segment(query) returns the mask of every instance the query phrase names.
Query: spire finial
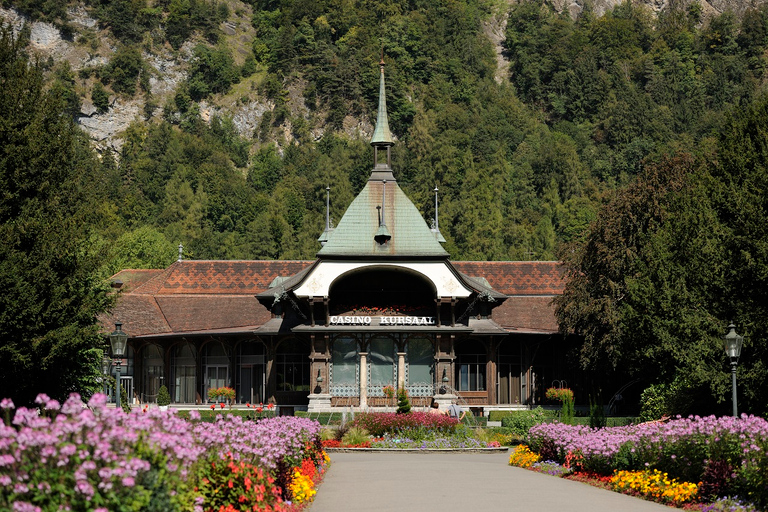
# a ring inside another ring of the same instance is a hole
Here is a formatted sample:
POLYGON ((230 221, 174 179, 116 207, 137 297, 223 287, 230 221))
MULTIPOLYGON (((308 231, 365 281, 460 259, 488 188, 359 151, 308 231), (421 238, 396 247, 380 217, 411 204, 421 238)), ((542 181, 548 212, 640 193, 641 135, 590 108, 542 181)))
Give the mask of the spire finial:
POLYGON ((323 247, 327 243, 330 236, 331 231, 332 231, 330 219, 330 187, 328 184, 325 189, 326 191, 326 225, 324 231, 318 239, 323 247))
POLYGON ((183 246, 181 242, 178 247, 178 262, 181 262, 183 259, 183 246))
MULTIPOLYGON (((380 63, 380 82, 379 101, 376 126, 370 144, 377 149, 380 147, 391 147, 394 143, 389 127, 386 106, 386 96, 384 72, 385 63, 383 57, 383 48, 382 50, 382 57, 380 63)), ((389 157, 388 164, 389 166, 389 157)))
POLYGON ((433 223, 433 227, 431 230, 434 234, 437 241, 441 243, 447 242, 440 232, 439 228, 438 211, 438 189, 437 184, 434 189, 435 197, 435 214, 433 223))

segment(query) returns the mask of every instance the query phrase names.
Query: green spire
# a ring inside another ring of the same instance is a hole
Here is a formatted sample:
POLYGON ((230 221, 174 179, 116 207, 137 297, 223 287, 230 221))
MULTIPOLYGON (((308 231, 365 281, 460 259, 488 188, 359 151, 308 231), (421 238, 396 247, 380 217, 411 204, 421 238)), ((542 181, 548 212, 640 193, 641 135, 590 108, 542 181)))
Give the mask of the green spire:
POLYGON ((386 107, 386 98, 384 74, 384 62, 383 57, 380 63, 380 83, 379 102, 376 127, 370 143, 373 146, 393 146, 394 142, 389 128, 386 107))

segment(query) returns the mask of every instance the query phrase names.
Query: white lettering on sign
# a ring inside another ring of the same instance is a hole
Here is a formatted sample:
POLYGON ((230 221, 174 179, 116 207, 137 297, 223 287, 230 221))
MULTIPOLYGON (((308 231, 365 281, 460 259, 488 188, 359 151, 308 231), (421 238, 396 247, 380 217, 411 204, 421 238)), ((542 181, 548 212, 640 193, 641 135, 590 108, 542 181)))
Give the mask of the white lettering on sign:
MULTIPOLYGON (((384 326, 417 326, 422 325, 426 326, 435 325, 435 321, 434 317, 420 316, 383 316, 379 317, 379 325, 384 326)), ((339 315, 341 316, 330 316, 329 324, 338 326, 349 325, 362 325, 364 326, 371 325, 372 317, 366 316, 339 315)))
POLYGON ((330 325, 371 325, 371 316, 331 316, 329 321, 330 325))
POLYGON ((396 316, 391 317, 380 317, 380 325, 435 325, 434 317, 403 316, 396 316))

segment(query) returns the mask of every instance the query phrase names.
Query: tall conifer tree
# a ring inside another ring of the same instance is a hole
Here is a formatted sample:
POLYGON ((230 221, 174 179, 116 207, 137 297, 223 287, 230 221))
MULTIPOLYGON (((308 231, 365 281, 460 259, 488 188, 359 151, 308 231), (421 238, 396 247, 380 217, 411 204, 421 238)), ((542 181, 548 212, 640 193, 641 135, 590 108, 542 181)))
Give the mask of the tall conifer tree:
POLYGON ((24 38, 15 37, 9 28, 0 27, 0 134, 0 292, 0 397, 12 397, 17 406, 31 403, 41 391, 60 399, 75 390, 84 394, 99 387, 98 376, 103 340, 97 333, 96 315, 107 308, 108 299, 96 276, 98 261, 92 248, 87 227, 92 219, 96 182, 93 172, 97 166, 85 137, 66 113, 66 106, 60 94, 44 87, 41 67, 26 56, 24 38))

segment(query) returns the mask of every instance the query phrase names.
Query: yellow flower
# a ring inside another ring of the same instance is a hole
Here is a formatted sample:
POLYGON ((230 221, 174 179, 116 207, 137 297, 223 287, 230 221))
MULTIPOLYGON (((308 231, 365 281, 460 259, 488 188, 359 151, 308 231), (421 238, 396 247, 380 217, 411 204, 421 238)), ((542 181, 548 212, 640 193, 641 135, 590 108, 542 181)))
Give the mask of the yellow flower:
POLYGON ((525 445, 520 445, 510 453, 509 465, 525 468, 532 466, 535 463, 541 460, 541 456, 533 452, 525 445))
POLYGON ((612 488, 617 491, 632 494, 639 494, 663 503, 671 503, 678 505, 694 500, 698 492, 698 485, 690 482, 679 482, 674 479, 670 479, 667 473, 663 473, 655 469, 642 471, 615 471, 611 481, 612 488))

